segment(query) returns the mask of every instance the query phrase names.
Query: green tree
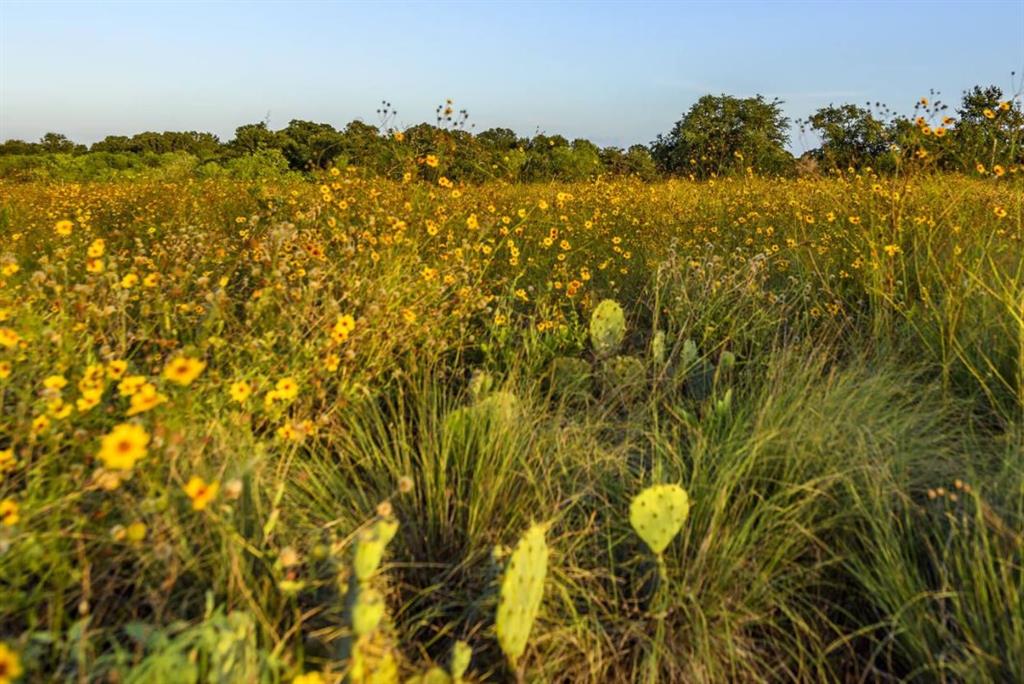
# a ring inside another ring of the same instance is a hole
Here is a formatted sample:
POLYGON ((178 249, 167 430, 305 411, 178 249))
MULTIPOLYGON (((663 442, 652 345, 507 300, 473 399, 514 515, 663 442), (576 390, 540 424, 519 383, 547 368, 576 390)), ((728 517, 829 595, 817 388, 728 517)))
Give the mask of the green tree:
POLYGON ((268 128, 266 121, 252 124, 246 124, 236 128, 234 138, 227 144, 231 151, 237 154, 254 154, 262 150, 281 149, 281 143, 280 136, 268 128))
POLYGON ((863 165, 877 166, 879 159, 889 151, 889 139, 885 123, 875 118, 870 110, 851 104, 837 106, 831 105, 818 109, 807 121, 810 127, 821 139, 821 146, 813 152, 814 159, 830 167, 847 168, 858 168, 863 165))
POLYGON ((299 120, 291 120, 287 127, 279 132, 282 141, 281 149, 293 169, 304 170, 315 168, 325 168, 344 151, 345 137, 330 124, 299 120))
POLYGON ((667 135, 660 135, 652 144, 652 155, 661 170, 671 173, 692 174, 700 178, 731 173, 750 167, 761 173, 784 173, 791 169, 794 159, 785 148, 789 119, 783 114, 780 100, 766 101, 763 96, 740 98, 722 94, 718 96, 706 95, 699 99, 667 135))
POLYGON ((50 153, 59 153, 72 154, 84 152, 87 148, 83 145, 78 145, 62 134, 52 132, 48 132, 40 138, 38 149, 43 152, 50 153))
POLYGON ((1018 103, 1005 97, 1001 89, 994 85, 983 88, 977 85, 964 93, 960 106, 957 111, 958 119, 953 130, 953 146, 959 162, 966 168, 971 168, 980 163, 991 169, 997 164, 1006 165, 1024 162, 1024 151, 1022 147, 1024 132, 1024 115, 1018 103))

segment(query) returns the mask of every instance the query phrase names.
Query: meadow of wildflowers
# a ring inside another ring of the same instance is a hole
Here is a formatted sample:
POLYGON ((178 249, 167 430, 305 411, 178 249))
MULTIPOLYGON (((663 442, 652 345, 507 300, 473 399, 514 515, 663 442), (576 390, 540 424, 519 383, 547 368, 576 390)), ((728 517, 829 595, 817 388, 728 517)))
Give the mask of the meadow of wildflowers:
POLYGON ((708 180, 606 178, 570 183, 460 183, 438 174, 386 179, 349 167, 255 180, 144 177, 106 182, 0 181, 0 681, 244 682, 669 681, 1024 681, 1024 172, 981 165, 973 174, 852 170, 781 180, 742 173, 708 180), (659 504, 677 519, 657 530, 659 504))

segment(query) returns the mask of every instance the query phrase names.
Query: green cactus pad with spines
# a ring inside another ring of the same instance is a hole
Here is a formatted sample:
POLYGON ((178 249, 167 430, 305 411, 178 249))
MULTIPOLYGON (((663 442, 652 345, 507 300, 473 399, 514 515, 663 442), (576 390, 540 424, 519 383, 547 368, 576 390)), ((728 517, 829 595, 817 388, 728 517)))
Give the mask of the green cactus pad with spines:
POLYGON ((518 397, 509 391, 495 391, 471 407, 475 417, 488 423, 491 427, 509 426, 519 419, 521 412, 521 407, 518 397))
POLYGON ((651 341, 650 348, 651 362, 657 367, 663 366, 666 359, 666 337, 665 332, 661 330, 657 330, 654 334, 651 341))
POLYGON ((582 398, 590 395, 592 391, 593 377, 591 366, 585 360, 572 357, 557 357, 552 362, 550 370, 550 389, 555 396, 566 398, 582 398))
POLYGON ((546 527, 542 525, 533 525, 521 538, 507 564, 502 581, 496 620, 497 637, 503 652, 513 669, 525 650, 531 629, 542 600, 547 567, 548 551, 545 539, 546 527))
POLYGON ((353 566, 356 577, 360 582, 364 582, 371 578, 381 563, 385 549, 397 531, 399 523, 395 520, 379 519, 368 529, 363 531, 356 542, 353 566))
POLYGON ((383 619, 385 612, 385 605, 382 595, 374 589, 361 587, 353 606, 351 620, 354 633, 358 636, 363 636, 369 634, 375 630, 383 619))
POLYGON ((660 556, 680 530, 688 515, 689 503, 686 491, 680 486, 673 484, 663 484, 649 487, 633 498, 630 507, 630 523, 640 537, 656 555, 660 556))
POLYGON ((646 368, 641 360, 635 356, 619 355, 605 360, 601 366, 601 380, 604 391, 614 395, 620 400, 628 404, 633 402, 640 398, 646 386, 646 368))
POLYGON ((465 642, 460 640, 455 643, 452 650, 450 666, 450 672, 452 680, 457 684, 461 683, 470 663, 472 655, 472 648, 465 642))
POLYGON ((619 349, 625 336, 625 320, 623 311, 620 305, 613 300, 607 299, 600 302, 592 312, 589 329, 592 346, 597 356, 609 356, 616 353, 619 349))
POLYGON ((474 401, 478 401, 482 399, 491 392, 494 386, 494 379, 492 375, 486 371, 477 368, 473 373, 469 382, 468 389, 474 401))

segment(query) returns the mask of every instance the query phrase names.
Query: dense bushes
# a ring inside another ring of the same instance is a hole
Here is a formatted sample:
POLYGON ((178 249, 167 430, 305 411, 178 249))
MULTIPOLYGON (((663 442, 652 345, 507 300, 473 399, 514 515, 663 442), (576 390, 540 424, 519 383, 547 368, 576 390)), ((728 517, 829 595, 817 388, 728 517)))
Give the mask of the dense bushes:
MULTIPOLYGON (((790 176, 798 169, 797 161, 787 148, 789 123, 778 100, 707 95, 699 99, 669 131, 648 145, 600 148, 588 140, 539 133, 527 139, 506 128, 493 128, 475 134, 466 128, 467 112, 454 113, 451 103, 440 107, 435 125, 424 123, 399 131, 391 126, 394 113, 385 102, 379 127, 355 120, 340 130, 329 124, 295 119, 276 132, 262 122, 238 127, 232 140, 222 144, 215 135, 199 132, 145 132, 130 136, 109 136, 87 148, 55 133, 47 133, 37 144, 12 139, 0 145, 0 178, 63 178, 71 180, 102 179, 170 166, 157 174, 180 173, 189 165, 205 174, 249 178, 260 168, 273 175, 281 173, 281 157, 292 171, 309 172, 334 166, 355 166, 370 174, 398 180, 447 178, 455 182, 518 181, 581 181, 604 175, 632 175, 648 181, 662 174, 706 178, 745 173, 790 176)), ((821 145, 805 154, 801 170, 864 168, 893 172, 907 159, 924 160, 941 170, 1011 170, 1024 161, 1021 141, 1024 119, 1019 103, 993 86, 967 91, 955 118, 946 114, 948 106, 922 98, 912 119, 852 105, 822 107, 799 126, 819 138, 821 145)))

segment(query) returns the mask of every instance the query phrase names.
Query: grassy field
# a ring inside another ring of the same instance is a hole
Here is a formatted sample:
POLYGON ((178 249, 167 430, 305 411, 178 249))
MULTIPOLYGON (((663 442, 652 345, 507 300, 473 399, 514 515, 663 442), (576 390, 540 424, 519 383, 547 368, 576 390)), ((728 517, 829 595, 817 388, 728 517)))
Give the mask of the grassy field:
POLYGON ((0 183, 0 681, 22 670, 24 681, 575 681, 1024 681, 1024 189, 1020 175, 877 177, 869 172, 802 180, 602 181, 565 185, 398 183, 334 169, 313 180, 261 182, 142 179, 90 184, 0 183), (630 521, 633 498, 657 483, 682 486, 690 508, 659 554, 630 521), (494 617, 509 605, 521 624, 513 637, 494 617))

